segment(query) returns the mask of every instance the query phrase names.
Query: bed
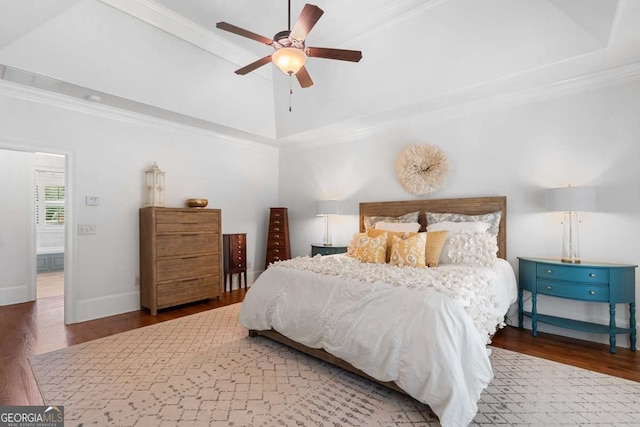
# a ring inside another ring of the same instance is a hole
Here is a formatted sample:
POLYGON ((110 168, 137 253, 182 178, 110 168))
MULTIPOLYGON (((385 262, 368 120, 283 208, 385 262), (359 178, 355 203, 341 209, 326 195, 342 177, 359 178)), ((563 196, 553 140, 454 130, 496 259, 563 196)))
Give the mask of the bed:
POLYGON ((443 426, 469 425, 476 413, 479 397, 493 377, 487 345, 497 326, 501 326, 508 308, 516 300, 517 288, 514 272, 506 261, 506 197, 469 198, 360 203, 360 233, 365 231, 365 220, 374 217, 397 217, 417 211, 421 232, 427 227, 427 212, 478 216, 500 213, 495 224, 494 240, 498 259, 489 266, 473 266, 450 264, 421 269, 364 263, 344 255, 302 257, 269 267, 257 280, 246 295, 240 314, 240 323, 249 330, 250 336, 265 336, 413 397, 431 407, 443 426))

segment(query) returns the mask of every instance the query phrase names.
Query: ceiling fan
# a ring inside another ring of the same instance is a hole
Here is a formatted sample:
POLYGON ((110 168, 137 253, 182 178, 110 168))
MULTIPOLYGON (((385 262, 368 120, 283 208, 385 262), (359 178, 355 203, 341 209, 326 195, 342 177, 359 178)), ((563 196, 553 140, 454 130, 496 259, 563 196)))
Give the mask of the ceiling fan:
POLYGON ((313 81, 305 67, 305 63, 308 57, 321 58, 357 62, 363 57, 361 51, 315 47, 306 47, 305 40, 307 36, 324 12, 317 6, 306 3, 292 29, 291 27, 291 0, 288 4, 288 30, 280 31, 271 39, 249 31, 225 22, 218 22, 215 27, 260 42, 273 47, 275 52, 235 71, 236 74, 244 75, 272 61, 284 74, 295 75, 301 87, 306 88, 313 85, 313 81))

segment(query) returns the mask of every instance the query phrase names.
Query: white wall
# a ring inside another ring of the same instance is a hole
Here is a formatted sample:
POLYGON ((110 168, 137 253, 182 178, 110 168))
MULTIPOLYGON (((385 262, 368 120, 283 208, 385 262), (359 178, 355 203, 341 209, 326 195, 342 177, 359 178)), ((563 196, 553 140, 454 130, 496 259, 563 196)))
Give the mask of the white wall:
MULTIPOLYGON (((0 81, 0 148, 11 148, 68 153, 74 164, 68 171, 72 181, 68 187, 73 187, 71 221, 73 253, 75 260, 74 270, 65 272, 74 277, 73 295, 76 300, 75 307, 64 307, 74 311, 73 321, 81 321, 139 309, 139 293, 133 282, 139 274, 138 257, 138 209, 142 206, 144 170, 155 160, 166 173, 166 207, 183 207, 185 198, 200 197, 209 198, 209 208, 222 208, 222 226, 225 233, 248 232, 247 254, 251 274, 254 266, 262 267, 265 245, 268 208, 278 204, 278 152, 275 148, 179 126, 153 119, 144 118, 86 102, 79 101, 0 81), (76 235, 77 224, 96 224, 97 235, 76 235), (85 206, 86 195, 99 196, 100 206, 85 206)), ((11 239, 14 254, 27 239, 25 224, 0 229, 0 241, 11 239)), ((0 289, 11 286, 25 269, 19 259, 4 268, 0 280, 0 289)), ((20 154, 7 152, 6 162, 11 163, 9 157, 20 154)), ((24 211, 27 207, 14 205, 13 210, 24 211)), ((26 180, 26 173, 18 169, 15 176, 24 175, 26 180)), ((0 299, 0 304, 9 303, 0 299)))
MULTIPOLYGON (((614 86, 526 105, 468 114, 461 110, 451 119, 425 115, 412 117, 388 126, 376 128, 320 146, 293 144, 282 150, 280 161, 280 203, 289 208, 293 255, 307 255, 312 242, 321 242, 323 231, 322 219, 315 216, 315 200, 339 199, 349 214, 332 219, 333 244, 348 244, 357 227, 358 202, 413 199, 395 178, 395 159, 403 148, 412 143, 433 143, 443 149, 450 159, 451 171, 442 189, 428 197, 433 198, 504 195, 508 197, 508 259, 517 270, 517 256, 560 257, 562 228, 559 214, 545 212, 545 188, 569 185, 595 185, 598 195, 598 212, 584 213, 581 234, 582 259, 640 264, 640 119, 640 83, 614 86)), ((540 312, 608 323, 608 307, 604 304, 589 304, 539 297, 540 312)), ((541 325, 539 329, 606 342, 608 337, 588 335, 541 325)), ((619 305, 617 319, 620 325, 628 325, 628 311, 619 305)), ((618 336, 619 345, 628 345, 627 337, 618 336)))

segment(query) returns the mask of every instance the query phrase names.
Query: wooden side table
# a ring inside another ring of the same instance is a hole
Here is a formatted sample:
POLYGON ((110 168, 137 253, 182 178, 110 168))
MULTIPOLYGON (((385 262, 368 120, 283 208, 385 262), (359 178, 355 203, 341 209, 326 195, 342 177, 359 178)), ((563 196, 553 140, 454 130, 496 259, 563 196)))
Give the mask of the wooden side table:
POLYGON ((244 288, 247 289, 247 276, 246 253, 246 233, 238 233, 236 234, 223 234, 224 269, 224 290, 226 293, 227 287, 227 281, 229 284, 229 291, 233 290, 232 289, 233 274, 240 274, 239 279, 239 290, 242 286, 242 279, 244 276, 244 288))
POLYGON ((322 244, 311 244, 311 256, 320 255, 327 255, 338 254, 347 252, 347 246, 326 246, 322 244))
POLYGON ((610 353, 616 353, 616 335, 629 333, 630 339, 630 350, 636 351, 636 338, 635 271, 636 265, 583 262, 579 264, 564 263, 559 260, 530 258, 519 257, 518 324, 522 329, 524 315, 532 319, 532 335, 537 336, 537 323, 541 322, 564 328, 593 333, 609 334, 610 353), (547 315, 538 313, 537 294, 549 296, 589 302, 604 303, 609 304, 609 324, 606 325, 547 315), (630 316, 629 328, 616 327, 616 304, 628 303, 630 316), (523 311, 523 290, 532 294, 532 310, 528 312, 523 311))

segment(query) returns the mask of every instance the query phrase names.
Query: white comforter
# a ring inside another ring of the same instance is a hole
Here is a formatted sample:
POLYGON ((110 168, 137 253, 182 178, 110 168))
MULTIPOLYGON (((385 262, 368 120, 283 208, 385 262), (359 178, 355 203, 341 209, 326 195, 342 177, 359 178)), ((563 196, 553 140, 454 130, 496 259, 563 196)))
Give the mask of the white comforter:
POLYGON ((381 381, 392 381, 416 399, 429 405, 438 416, 443 426, 467 426, 475 416, 480 395, 493 377, 486 344, 510 305, 517 298, 514 272, 506 261, 500 260, 493 269, 450 266, 428 269, 403 268, 365 264, 344 255, 296 259, 271 266, 259 277, 245 297, 240 314, 240 323, 248 329, 261 330, 274 329, 297 342, 313 348, 322 348, 381 381))

